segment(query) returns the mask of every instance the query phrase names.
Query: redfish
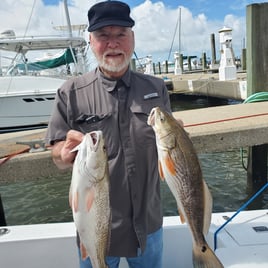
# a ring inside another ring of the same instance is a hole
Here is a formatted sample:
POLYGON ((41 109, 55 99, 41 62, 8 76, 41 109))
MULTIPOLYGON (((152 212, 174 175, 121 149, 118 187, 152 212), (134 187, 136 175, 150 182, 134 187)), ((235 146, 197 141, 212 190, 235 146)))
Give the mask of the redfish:
POLYGON ((152 109, 148 118, 148 124, 151 125, 155 133, 159 163, 159 173, 161 178, 166 181, 172 193, 176 200, 182 224, 186 221, 191 231, 193 244, 193 263, 194 267, 218 268, 223 266, 217 257, 206 242, 205 237, 210 227, 212 208, 212 197, 206 183, 203 179, 202 172, 198 158, 191 140, 181 124, 170 114, 157 107, 152 109))
POLYGON ((109 197, 109 187, 108 164, 106 149, 105 148, 103 135, 101 131, 94 131, 85 135, 82 142, 74 149, 78 151, 74 162, 72 174, 72 179, 70 187, 69 202, 72 209, 73 217, 80 239, 80 246, 82 259, 90 258, 93 268, 105 268, 109 267, 105 264, 105 259, 109 245, 110 231, 111 213, 109 197))

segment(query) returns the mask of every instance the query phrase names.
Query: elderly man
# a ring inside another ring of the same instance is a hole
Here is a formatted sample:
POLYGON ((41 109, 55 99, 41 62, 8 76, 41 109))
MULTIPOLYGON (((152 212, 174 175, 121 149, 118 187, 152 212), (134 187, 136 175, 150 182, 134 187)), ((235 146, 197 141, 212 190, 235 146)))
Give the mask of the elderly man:
MULTIPOLYGON (((117 1, 105 1, 93 5, 88 12, 89 28, 88 26, 90 46, 98 62, 98 66, 95 70, 73 79, 67 80, 57 92, 54 109, 50 120, 47 135, 48 142, 53 145, 52 156, 55 163, 59 168, 71 167, 76 154, 70 151, 80 143, 85 133, 95 130, 101 130, 104 136, 108 154, 110 187, 110 200, 112 215, 110 243, 106 260, 108 267, 112 268, 119 267, 120 257, 125 257, 130 267, 141 268, 162 268, 162 210, 160 196, 160 181, 159 181, 157 152, 154 133, 151 127, 147 125, 147 117, 153 107, 159 106, 171 113, 168 93, 164 83, 161 79, 135 72, 129 69, 129 65, 134 49, 134 33, 132 29, 134 22, 130 15, 130 7, 124 3, 117 1)), ((80 267, 92 267, 89 259, 84 260, 80 260, 80 267)))

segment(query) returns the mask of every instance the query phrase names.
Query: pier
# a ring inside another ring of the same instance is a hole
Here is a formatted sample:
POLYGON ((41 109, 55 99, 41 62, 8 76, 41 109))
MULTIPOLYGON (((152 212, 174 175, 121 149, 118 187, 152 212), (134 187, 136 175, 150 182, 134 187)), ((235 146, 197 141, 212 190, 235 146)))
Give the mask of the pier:
MULTIPOLYGON (((256 102, 258 103, 239 104, 190 110, 178 112, 174 112, 174 117, 183 121, 185 129, 189 134, 198 153, 203 153, 221 151, 225 151, 229 149, 268 144, 268 102, 256 102)), ((56 176, 69 171, 71 170, 61 171, 54 165, 49 148, 45 151, 41 152, 25 152, 30 149, 28 145, 22 144, 31 141, 42 140, 45 134, 45 129, 39 130, 2 134, 0 136, 0 161, 4 162, 0 166, 0 183, 6 183, 19 180, 35 179, 42 177, 56 176), (6 161, 5 156, 17 154, 6 161), (24 152, 24 153, 15 154, 19 152, 24 152)))
POLYGON ((186 94, 206 96, 215 97, 226 99, 232 99, 242 101, 247 98, 247 76, 246 72, 238 72, 236 80, 219 81, 219 73, 199 72, 193 72, 195 73, 181 74, 183 75, 168 74, 158 75, 158 77, 162 77, 165 82, 170 94, 186 94))

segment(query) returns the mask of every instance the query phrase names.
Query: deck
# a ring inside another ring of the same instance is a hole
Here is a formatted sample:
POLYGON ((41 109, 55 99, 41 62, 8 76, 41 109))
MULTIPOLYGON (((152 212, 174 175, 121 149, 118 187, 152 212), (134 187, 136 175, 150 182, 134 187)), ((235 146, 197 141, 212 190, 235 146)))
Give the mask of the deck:
MULTIPOLYGON (((198 153, 203 153, 219 151, 224 151, 230 149, 264 144, 268 144, 268 102, 259 102, 255 103, 240 104, 198 109, 178 112, 173 113, 175 117, 181 119, 184 123, 185 128, 191 138, 198 153)), ((27 179, 50 176, 61 173, 55 166, 51 159, 50 152, 51 151, 47 150, 43 152, 29 153, 21 153, 11 158, 0 166, 1 171, 0 178, 1 182, 9 181, 14 181, 18 179, 27 179)), ((0 135, 0 163, 3 157, 17 152, 21 152, 28 149, 30 146, 15 143, 18 142, 29 141, 39 139, 43 139, 45 132, 45 130, 39 130, 19 132, 0 135)))

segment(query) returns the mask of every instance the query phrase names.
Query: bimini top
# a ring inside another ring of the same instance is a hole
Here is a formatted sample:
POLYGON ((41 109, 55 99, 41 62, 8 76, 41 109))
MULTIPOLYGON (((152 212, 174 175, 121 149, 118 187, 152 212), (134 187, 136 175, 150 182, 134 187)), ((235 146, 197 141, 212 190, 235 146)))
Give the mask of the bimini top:
POLYGON ((31 36, 33 37, 13 38, 0 39, 0 50, 11 51, 19 53, 25 54, 30 50, 40 50, 57 49, 74 48, 79 47, 83 47, 87 45, 87 43, 85 39, 81 37, 69 37, 63 36, 41 37, 31 36))

